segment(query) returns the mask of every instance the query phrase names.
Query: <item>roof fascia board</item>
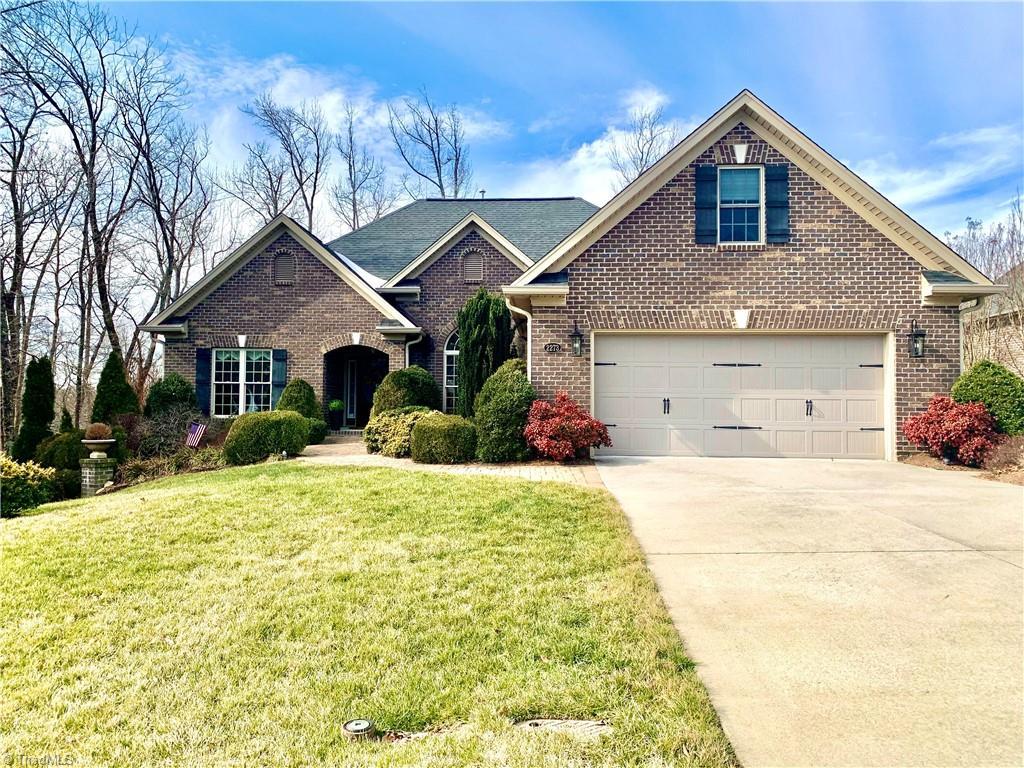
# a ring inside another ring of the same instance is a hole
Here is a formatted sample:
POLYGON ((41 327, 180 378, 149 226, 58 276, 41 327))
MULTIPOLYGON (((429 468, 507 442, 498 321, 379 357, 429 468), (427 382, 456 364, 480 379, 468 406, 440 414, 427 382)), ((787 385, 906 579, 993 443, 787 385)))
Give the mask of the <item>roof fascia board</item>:
POLYGON ((569 286, 565 284, 552 285, 533 284, 524 286, 511 285, 502 287, 502 291, 505 295, 516 296, 562 295, 568 295, 569 291, 569 286))
POLYGON ((512 284, 516 286, 526 285, 542 273, 562 269, 591 244, 631 212, 704 150, 739 122, 744 123, 820 182, 831 174, 838 181, 824 186, 924 266, 954 271, 979 284, 992 284, 991 280, 972 266, 914 220, 748 91, 744 90, 703 123, 651 168, 629 185, 512 284), (863 208, 877 208, 882 218, 874 217, 863 208))
POLYGON ((217 288, 268 244, 279 228, 284 228, 299 242, 385 317, 398 321, 404 328, 414 328, 414 324, 343 263, 319 241, 289 217, 282 214, 275 218, 250 238, 155 318, 150 325, 160 325, 169 318, 187 311, 217 288))
POLYGON ((542 273, 561 269, 587 246, 579 247, 593 233, 600 230, 594 241, 637 207, 692 160, 699 152, 693 153, 695 147, 714 142, 739 122, 738 112, 750 92, 742 91, 699 126, 650 168, 629 184, 556 246, 553 250, 519 278, 513 285, 525 285, 542 273))
POLYGON ((452 245, 462 237, 468 229, 474 228, 511 261, 525 270, 533 266, 533 262, 516 246, 475 212, 471 212, 429 246, 416 258, 388 280, 382 287, 393 288, 402 280, 414 278, 424 271, 452 245))
POLYGON ((752 120, 744 122, 753 131, 861 216, 870 224, 926 267, 954 271, 979 284, 992 284, 991 280, 844 165, 766 105, 758 103, 755 108, 745 108, 752 120), (871 215, 864 207, 877 209, 878 215, 871 215), (854 202, 844 199, 853 196, 854 202))

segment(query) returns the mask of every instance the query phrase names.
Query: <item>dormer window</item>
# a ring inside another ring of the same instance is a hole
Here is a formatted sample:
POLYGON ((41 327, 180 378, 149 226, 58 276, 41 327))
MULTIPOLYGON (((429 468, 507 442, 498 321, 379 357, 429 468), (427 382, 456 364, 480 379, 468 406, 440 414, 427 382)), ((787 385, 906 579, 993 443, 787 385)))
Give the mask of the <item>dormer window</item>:
POLYGON ((763 199, 763 168, 746 166, 743 167, 720 167, 718 175, 719 186, 718 193, 718 243, 723 244, 746 243, 762 243, 763 199))

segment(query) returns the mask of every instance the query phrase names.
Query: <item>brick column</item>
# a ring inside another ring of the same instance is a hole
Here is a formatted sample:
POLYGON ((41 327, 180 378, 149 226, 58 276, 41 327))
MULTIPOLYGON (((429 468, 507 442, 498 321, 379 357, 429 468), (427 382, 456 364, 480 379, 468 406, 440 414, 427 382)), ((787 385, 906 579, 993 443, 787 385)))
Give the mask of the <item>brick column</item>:
POLYGON ((94 496, 98 490, 104 487, 106 483, 113 480, 117 460, 110 458, 82 458, 80 462, 81 474, 81 497, 94 496))

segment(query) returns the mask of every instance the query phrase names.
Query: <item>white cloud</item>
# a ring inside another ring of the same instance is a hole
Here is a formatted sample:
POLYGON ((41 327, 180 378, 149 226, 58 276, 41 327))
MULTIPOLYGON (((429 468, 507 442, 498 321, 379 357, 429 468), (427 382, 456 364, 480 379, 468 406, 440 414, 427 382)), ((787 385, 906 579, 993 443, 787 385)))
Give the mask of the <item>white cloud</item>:
MULTIPOLYGON (((501 190, 501 195, 520 196, 549 196, 572 195, 579 196, 599 205, 606 202, 617 192, 619 177, 609 158, 614 149, 623 147, 628 135, 624 127, 632 113, 666 107, 669 102, 668 97, 654 86, 644 83, 623 94, 620 100, 620 110, 597 138, 582 144, 564 155, 539 159, 517 167, 503 169, 502 175, 510 180, 501 190)), ((697 126, 697 122, 672 119, 666 122, 680 140, 697 126)), ((544 130, 547 126, 535 120, 530 129, 544 130)))
POLYGON ((1008 125, 996 125, 940 136, 925 146, 936 159, 927 165, 905 165, 894 152, 853 164, 854 170, 896 204, 937 232, 960 227, 966 216, 983 216, 991 211, 995 200, 992 196, 1006 193, 977 190, 996 180, 1020 173, 1022 145, 1021 128, 1008 125))

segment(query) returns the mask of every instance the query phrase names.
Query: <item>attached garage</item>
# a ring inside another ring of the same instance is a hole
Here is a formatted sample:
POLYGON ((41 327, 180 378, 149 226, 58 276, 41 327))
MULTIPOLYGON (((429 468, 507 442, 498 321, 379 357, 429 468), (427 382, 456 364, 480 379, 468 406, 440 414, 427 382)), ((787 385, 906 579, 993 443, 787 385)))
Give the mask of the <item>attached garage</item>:
POLYGON ((749 332, 742 334, 595 333, 593 347, 593 404, 595 416, 607 424, 614 446, 599 453, 607 455, 757 456, 885 459, 889 410, 886 406, 886 335, 764 334, 749 332))

